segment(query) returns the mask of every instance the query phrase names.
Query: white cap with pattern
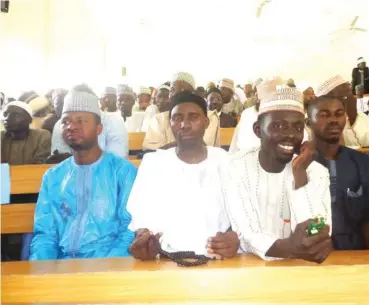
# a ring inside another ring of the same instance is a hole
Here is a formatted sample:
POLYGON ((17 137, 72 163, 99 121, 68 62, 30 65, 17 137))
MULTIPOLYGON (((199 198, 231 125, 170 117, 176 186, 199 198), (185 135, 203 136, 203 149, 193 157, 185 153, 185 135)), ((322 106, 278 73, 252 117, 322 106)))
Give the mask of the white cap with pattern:
POLYGON ((116 95, 116 89, 113 87, 107 86, 109 87, 106 87, 104 88, 102 93, 101 95, 102 97, 106 95, 116 95))
POLYGON ((358 65, 365 62, 365 59, 363 57, 359 57, 357 61, 357 63, 358 65))
POLYGON ((220 86, 218 87, 224 87, 229 89, 233 91, 235 90, 234 87, 234 81, 232 79, 224 78, 222 79, 221 79, 218 85, 220 86))
POLYGON ((133 93, 132 87, 131 89, 128 85, 124 84, 118 84, 117 86, 116 93, 117 95, 126 94, 132 94, 130 95, 134 96, 134 91, 133 93))
POLYGON ((264 95, 260 102, 259 115, 269 112, 274 111, 295 111, 304 114, 303 96, 302 92, 294 88, 289 88, 282 88, 264 95))
POLYGON ((84 92, 80 92, 71 90, 64 98, 64 103, 62 113, 63 114, 70 112, 87 112, 95 114, 101 118, 101 112, 99 106, 99 100, 97 96, 84 92))
POLYGON ((176 81, 183 81, 187 83, 193 87, 194 89, 195 87, 195 80, 191 73, 183 72, 177 72, 177 73, 173 75, 172 80, 172 84, 176 81))
POLYGON ((148 87, 141 86, 139 89, 139 94, 147 94, 151 96, 151 89, 148 87))
POLYGON ((341 85, 348 82, 339 75, 337 75, 335 76, 330 78, 322 83, 314 89, 314 90, 316 97, 320 97, 321 96, 326 95, 334 89, 340 85, 341 85))

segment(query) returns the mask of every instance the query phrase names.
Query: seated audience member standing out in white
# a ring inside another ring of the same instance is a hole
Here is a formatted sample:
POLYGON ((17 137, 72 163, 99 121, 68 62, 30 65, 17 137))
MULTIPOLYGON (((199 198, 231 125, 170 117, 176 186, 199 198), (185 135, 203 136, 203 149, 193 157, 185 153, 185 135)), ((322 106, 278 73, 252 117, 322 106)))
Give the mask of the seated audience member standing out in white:
POLYGON ((130 248, 131 255, 140 259, 154 259, 158 252, 150 237, 155 234, 159 238, 162 249, 169 252, 184 251, 192 251, 200 255, 215 254, 225 257, 231 257, 236 254, 239 246, 237 234, 231 231, 222 193, 220 169, 227 161, 227 153, 220 148, 206 146, 203 141, 204 134, 209 122, 205 100, 191 92, 182 92, 173 96, 171 107, 169 111, 170 121, 170 126, 178 146, 168 149, 146 154, 140 166, 139 171, 128 202, 127 209, 133 218, 129 228, 137 234, 130 248))
POLYGON ((313 152, 311 144, 307 142, 302 143, 305 120, 302 93, 293 88, 284 88, 267 94, 262 98, 259 111, 258 119, 254 124, 254 131, 261 141, 261 146, 247 151, 241 151, 231 156, 230 167, 229 171, 223 175, 227 184, 224 190, 228 212, 232 227, 239 235, 241 247, 244 251, 251 252, 265 259, 274 257, 281 258, 297 258, 317 262, 321 262, 328 256, 332 249, 332 242, 329 234, 331 221, 331 202, 329 188, 329 174, 326 168, 313 161, 313 152), (308 226, 312 218, 319 215, 324 217, 328 225, 319 233, 315 236, 310 237, 307 233, 308 226), (300 150, 299 156, 294 154, 300 150))

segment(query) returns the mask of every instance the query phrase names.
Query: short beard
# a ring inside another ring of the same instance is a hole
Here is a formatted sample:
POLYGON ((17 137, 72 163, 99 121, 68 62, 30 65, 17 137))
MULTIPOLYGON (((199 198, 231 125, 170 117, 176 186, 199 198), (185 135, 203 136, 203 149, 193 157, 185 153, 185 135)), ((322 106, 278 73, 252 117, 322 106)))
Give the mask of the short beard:
POLYGON ((88 143, 77 144, 73 143, 67 145, 71 148, 72 148, 72 150, 77 152, 82 151, 87 151, 94 147, 96 143, 94 142, 90 142, 88 143))

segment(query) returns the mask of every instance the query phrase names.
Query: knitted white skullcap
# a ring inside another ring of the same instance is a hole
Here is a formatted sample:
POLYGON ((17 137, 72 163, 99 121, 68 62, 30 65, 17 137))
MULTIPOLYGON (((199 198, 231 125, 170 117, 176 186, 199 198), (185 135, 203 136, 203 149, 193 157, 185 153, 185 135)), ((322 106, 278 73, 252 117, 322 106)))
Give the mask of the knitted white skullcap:
POLYGON ((365 60, 363 57, 359 57, 357 60, 357 64, 360 64, 366 61, 365 60))
POLYGON ((102 93, 101 96, 109 95, 113 94, 111 95, 116 95, 116 89, 114 87, 110 87, 108 86, 104 88, 102 93))
POLYGON ((229 89, 233 91, 235 90, 234 87, 234 81, 232 79, 224 78, 222 79, 221 79, 218 85, 220 86, 218 87, 224 87, 229 89))
POLYGON ((134 96, 134 92, 133 92, 132 88, 125 84, 118 84, 117 86, 116 93, 117 95, 126 94, 130 94, 130 95, 134 96))
POLYGON ((70 112, 87 112, 95 114, 101 118, 101 114, 99 106, 99 99, 95 95, 83 92, 79 92, 72 90, 65 96, 62 114, 70 112))
POLYGON ((140 86, 139 93, 140 94, 147 94, 151 96, 151 91, 149 87, 140 86))

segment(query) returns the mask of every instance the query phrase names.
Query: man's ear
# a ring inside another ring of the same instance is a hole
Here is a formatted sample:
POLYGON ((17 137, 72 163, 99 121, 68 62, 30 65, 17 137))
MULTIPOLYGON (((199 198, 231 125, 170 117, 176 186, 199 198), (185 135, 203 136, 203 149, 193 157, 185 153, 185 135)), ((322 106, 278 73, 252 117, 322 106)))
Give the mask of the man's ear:
POLYGON ((306 118, 305 121, 306 127, 307 125, 310 129, 311 127, 311 122, 309 118, 306 118))
POLYGON ((205 120, 205 129, 207 129, 209 127, 210 121, 208 117, 206 115, 205 120))
POLYGON ((255 134, 258 138, 261 138, 261 129, 260 122, 258 119, 253 125, 253 130, 255 134))
POLYGON ((97 135, 100 135, 102 133, 103 129, 103 125, 102 124, 98 124, 97 127, 97 135))

